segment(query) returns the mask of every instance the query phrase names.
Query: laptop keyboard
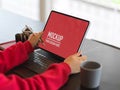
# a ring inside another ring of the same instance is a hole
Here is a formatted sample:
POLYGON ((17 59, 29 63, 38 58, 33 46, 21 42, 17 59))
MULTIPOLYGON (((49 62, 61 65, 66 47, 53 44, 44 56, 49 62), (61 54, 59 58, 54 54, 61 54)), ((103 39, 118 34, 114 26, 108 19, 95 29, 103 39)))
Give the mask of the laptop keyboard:
POLYGON ((49 58, 47 58, 43 55, 36 52, 34 52, 34 54, 33 52, 31 56, 30 54, 29 60, 25 63, 24 64, 25 67, 31 70, 36 73, 41 73, 45 71, 52 63, 56 63, 50 60, 47 59, 49 58))
POLYGON ((45 68, 47 68, 50 64, 54 63, 50 60, 47 60, 49 59, 44 56, 36 52, 35 51, 35 56, 33 61, 36 63, 37 63, 41 66, 45 68))

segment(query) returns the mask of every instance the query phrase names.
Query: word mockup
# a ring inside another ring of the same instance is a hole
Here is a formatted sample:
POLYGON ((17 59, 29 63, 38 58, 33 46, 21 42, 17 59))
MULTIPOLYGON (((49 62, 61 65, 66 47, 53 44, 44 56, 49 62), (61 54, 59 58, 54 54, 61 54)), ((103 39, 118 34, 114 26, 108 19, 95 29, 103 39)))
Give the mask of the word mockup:
POLYGON ((60 47, 61 41, 63 40, 63 36, 56 33, 52 32, 49 31, 46 39, 46 42, 57 47, 60 47))

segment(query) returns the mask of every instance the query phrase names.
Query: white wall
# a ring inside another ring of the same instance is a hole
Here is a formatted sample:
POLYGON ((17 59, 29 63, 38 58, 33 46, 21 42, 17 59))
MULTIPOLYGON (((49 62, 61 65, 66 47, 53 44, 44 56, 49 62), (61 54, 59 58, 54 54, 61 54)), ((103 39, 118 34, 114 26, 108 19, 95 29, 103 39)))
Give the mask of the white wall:
POLYGON ((1 7, 1 0, 0 1, 0 9, 1 7))
POLYGON ((40 0, 1 0, 1 2, 2 8, 3 8, 10 11, 21 15, 35 20, 40 20, 40 0))
POLYGON ((88 38, 93 39, 107 43, 115 46, 120 47, 120 23, 119 25, 120 21, 120 11, 118 11, 115 9, 107 9, 107 8, 91 4, 89 4, 85 2, 82 2, 85 0, 55 0, 57 1, 52 0, 54 1, 53 8, 55 10, 62 12, 78 17, 89 20, 90 22, 90 24, 87 36, 85 37, 88 38))
POLYGON ((51 10, 52 0, 1 0, 2 4, 1 3, 3 9, 4 8, 5 9, 13 12, 19 14, 23 16, 28 17, 35 20, 39 20, 43 22, 46 22, 51 10))

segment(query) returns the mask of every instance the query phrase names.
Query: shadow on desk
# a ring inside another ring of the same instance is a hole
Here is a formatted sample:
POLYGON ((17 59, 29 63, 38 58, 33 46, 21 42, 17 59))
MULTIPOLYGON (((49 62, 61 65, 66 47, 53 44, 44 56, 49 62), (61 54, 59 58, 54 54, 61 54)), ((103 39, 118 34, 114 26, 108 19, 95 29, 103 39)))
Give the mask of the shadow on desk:
POLYGON ((95 88, 86 88, 82 86, 80 86, 80 90, 99 90, 99 87, 95 88))

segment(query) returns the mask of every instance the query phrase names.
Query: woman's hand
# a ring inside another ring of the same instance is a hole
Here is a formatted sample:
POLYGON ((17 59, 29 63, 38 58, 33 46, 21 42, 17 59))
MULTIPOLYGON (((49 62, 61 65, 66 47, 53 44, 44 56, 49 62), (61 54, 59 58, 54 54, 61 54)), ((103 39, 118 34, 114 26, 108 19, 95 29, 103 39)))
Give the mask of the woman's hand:
POLYGON ((87 59, 87 57, 85 56, 81 56, 81 53, 79 52, 77 53, 72 55, 65 59, 64 62, 68 64, 70 66, 71 70, 71 74, 74 74, 80 72, 80 65, 83 61, 87 59))
POLYGON ((41 38, 43 32, 38 32, 40 33, 34 33, 29 36, 28 40, 31 44, 33 48, 37 45, 41 38))

